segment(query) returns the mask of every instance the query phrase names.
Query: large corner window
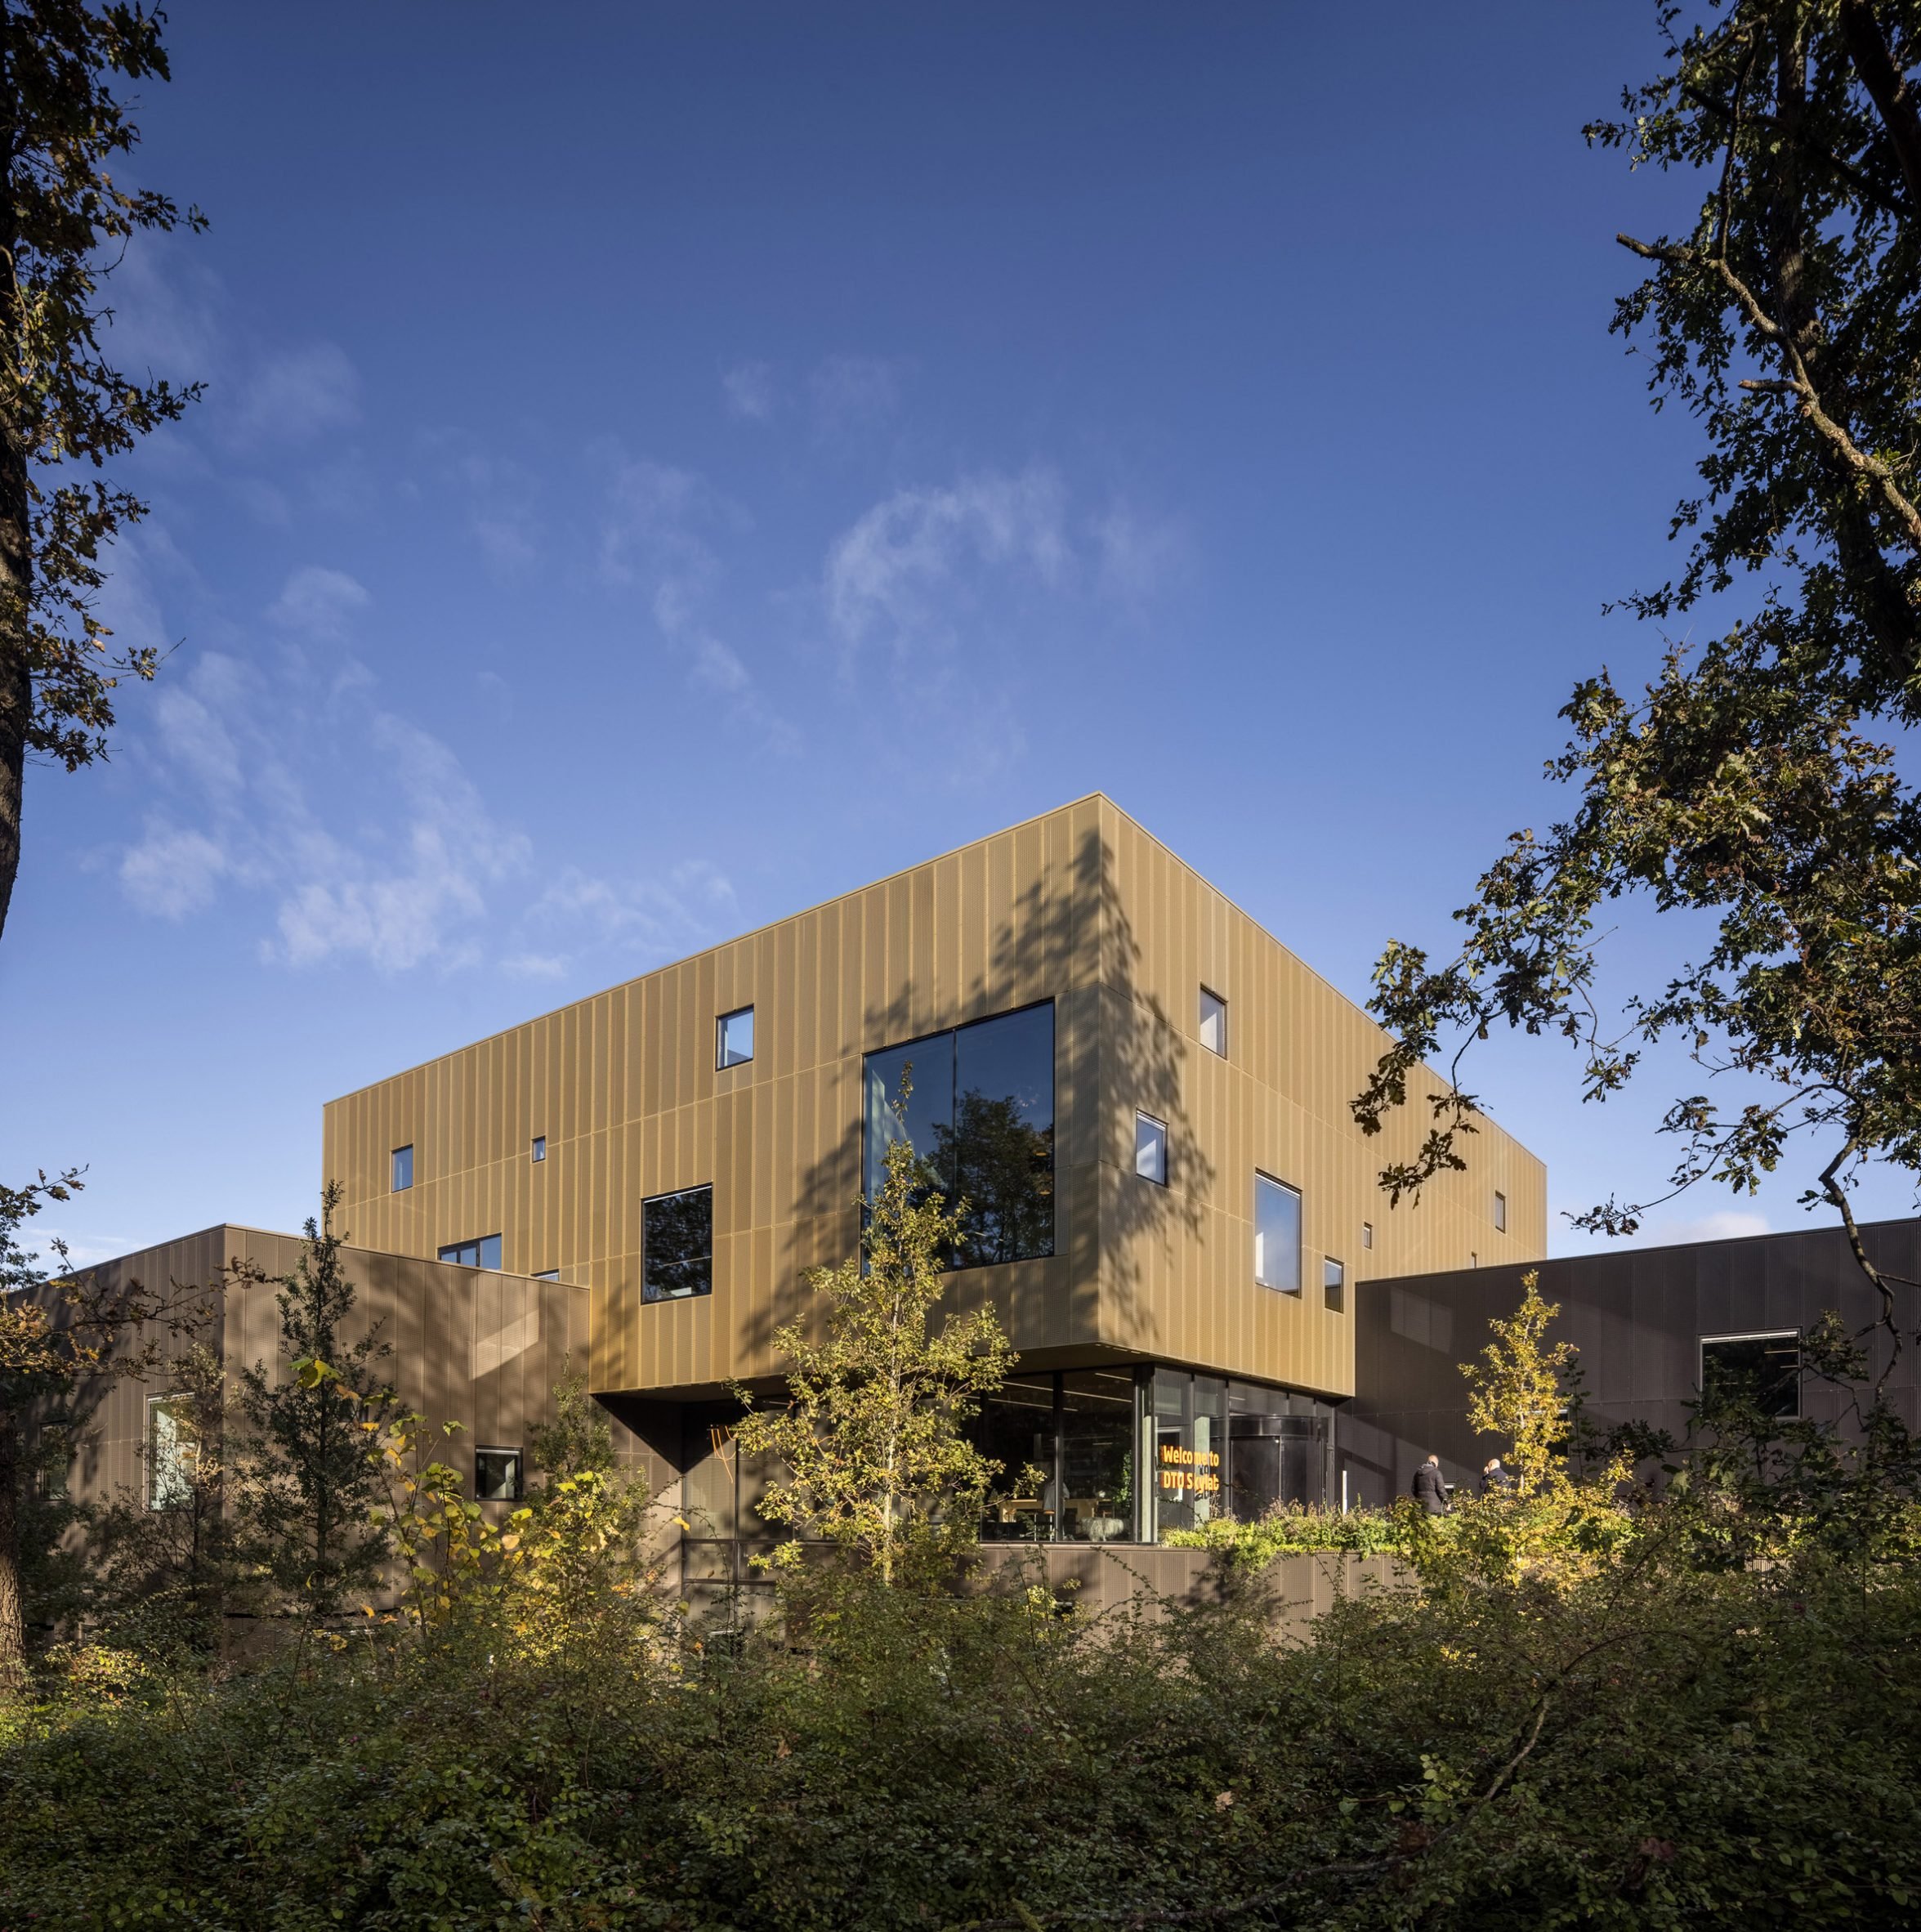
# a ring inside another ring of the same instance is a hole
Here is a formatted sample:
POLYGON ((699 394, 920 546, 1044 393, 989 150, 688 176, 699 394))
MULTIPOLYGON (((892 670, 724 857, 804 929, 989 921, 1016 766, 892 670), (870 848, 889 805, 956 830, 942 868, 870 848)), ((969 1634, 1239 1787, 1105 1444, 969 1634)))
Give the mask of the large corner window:
POLYGON ((412 1143, 391 1150, 391 1191, 395 1192, 410 1190, 413 1183, 414 1162, 414 1149, 412 1143))
POLYGON ((146 1499, 149 1509, 160 1511, 185 1506, 190 1500, 199 1462, 199 1442, 194 1420, 192 1398, 184 1394, 161 1394, 148 1397, 146 1406, 146 1499))
POLYGON ((650 1198, 643 1202, 643 1301, 650 1303, 681 1299, 712 1293, 713 1188, 708 1185, 650 1198))
POLYGON ((1700 1344, 1702 1406, 1709 1410, 1748 1409, 1771 1420, 1795 1419, 1800 1413, 1800 1336, 1796 1330, 1767 1334, 1703 1338, 1700 1344))
POLYGON ((438 1259, 442 1262, 499 1272, 502 1267, 502 1237, 498 1233, 444 1246, 438 1250, 438 1259))
POLYGON ((1302 1196, 1297 1189, 1258 1172, 1255 1177, 1254 1274, 1258 1285, 1283 1292, 1299 1294, 1302 1286, 1301 1261, 1302 1196))
POLYGON ((1054 1013, 1052 1001, 866 1055, 864 1063, 863 1191, 872 1202, 885 1186, 887 1150, 904 1138, 918 1157, 927 1186, 966 1210, 952 1266, 963 1267, 1044 1258, 1054 1252, 1054 1013), (911 1089, 904 1108, 896 1105, 904 1083, 911 1089))

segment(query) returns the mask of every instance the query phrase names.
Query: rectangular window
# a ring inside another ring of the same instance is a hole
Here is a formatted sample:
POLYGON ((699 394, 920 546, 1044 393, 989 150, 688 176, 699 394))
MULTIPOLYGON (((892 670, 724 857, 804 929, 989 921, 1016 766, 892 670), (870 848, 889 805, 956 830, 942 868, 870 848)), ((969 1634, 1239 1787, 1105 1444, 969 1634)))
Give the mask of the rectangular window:
POLYGON ((393 1150, 391 1155, 391 1191, 396 1192, 409 1190, 413 1184, 414 1148, 409 1144, 393 1150))
POLYGON ((50 1421, 42 1427, 39 1441, 38 1469, 40 1493, 44 1500, 57 1503, 69 1499, 70 1475, 78 1437, 78 1426, 68 1421, 50 1421))
POLYGON ((753 1059, 754 1009, 750 1006, 720 1016, 717 1030, 717 1069, 725 1069, 753 1059))
POLYGON ((480 1501, 518 1501, 522 1491, 522 1453, 518 1448, 476 1447, 474 1496, 480 1501))
POLYGON ((1362 1224, 1362 1246, 1364 1250, 1371 1250, 1374 1246, 1374 1228, 1372 1223, 1365 1221, 1362 1224))
POLYGON ((1054 1016, 1051 1001, 864 1057, 863 1192, 871 1203, 885 1187, 887 1149, 904 1138, 918 1158, 927 1187, 968 1205, 952 1266, 964 1267, 1045 1257, 1053 1253, 1054 1016), (904 1109, 897 1106, 904 1078, 911 1090, 904 1109))
POLYGON ((1768 1419, 1794 1419, 1799 1415, 1800 1337, 1797 1330, 1762 1335, 1702 1338, 1701 1344, 1701 1391, 1704 1409, 1748 1408, 1768 1419))
POLYGON ((1331 1258, 1324 1258, 1323 1276, 1325 1306, 1330 1311, 1339 1313, 1344 1311, 1345 1296, 1345 1270, 1342 1262, 1331 1258))
POLYGON ((652 1198, 643 1202, 643 1300, 654 1303, 708 1295, 712 1291, 713 1189, 710 1184, 652 1198))
POLYGON ((1298 1294, 1301 1289, 1301 1196, 1298 1190, 1264 1174, 1257 1174, 1255 1193, 1254 1274, 1258 1284, 1281 1291, 1298 1294))
POLYGON ((543 1163, 547 1157, 547 1140, 545 1135, 533 1137, 530 1147, 530 1158, 533 1162, 543 1163))
POLYGON ((1137 1112, 1136 1174, 1164 1187, 1168 1176, 1167 1124, 1142 1112, 1137 1112))
POLYGON ((1226 1001, 1203 986, 1200 991, 1200 1036, 1203 1046, 1217 1055, 1226 1058, 1228 1052, 1226 1001))
POLYGON ((543 1281, 558 1281, 561 1278, 560 1270, 556 1269, 539 1272, 532 1278, 543 1281))
POLYGON ((1495 1230, 1505 1233, 1508 1227, 1508 1207, 1507 1198, 1503 1192, 1497 1191, 1494 1195, 1494 1208, 1493 1219, 1495 1230))
POLYGON ((502 1236, 494 1235, 441 1246, 437 1252, 440 1261, 498 1272, 502 1268, 502 1236))
POLYGON ((147 1507, 156 1512, 182 1506, 190 1500, 193 1481, 197 1472, 199 1449, 190 1398, 183 1394, 159 1394, 147 1398, 146 1462, 147 1507))

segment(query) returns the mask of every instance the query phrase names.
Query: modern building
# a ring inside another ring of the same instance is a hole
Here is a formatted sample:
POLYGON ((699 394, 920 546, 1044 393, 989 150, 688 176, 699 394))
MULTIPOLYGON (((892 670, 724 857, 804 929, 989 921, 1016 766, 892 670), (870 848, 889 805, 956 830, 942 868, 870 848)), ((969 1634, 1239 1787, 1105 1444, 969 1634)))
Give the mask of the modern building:
POLYGON ((983 1418, 986 1444, 1012 1469, 1038 1468, 1043 1479, 1000 1505, 990 1533, 1061 1541, 1149 1541, 1238 1495, 1242 1506, 1327 1491, 1334 1407, 1354 1393, 1356 1290, 1370 1277, 1539 1255, 1545 1239, 1543 1166, 1491 1121, 1480 1124, 1469 1169, 1432 1187, 1418 1209, 1387 1214, 1374 1177, 1424 1129, 1421 1094, 1381 1141, 1362 1137, 1348 1109, 1384 1042, 1369 1017, 1105 798, 1096 795, 365 1088, 326 1107, 324 1162, 355 1239, 382 1252, 496 1267, 586 1290, 593 1389, 719 1537, 744 1533, 725 1426, 738 1412, 732 1385, 778 1386, 773 1331, 808 1305, 804 1271, 849 1254, 896 1120, 889 1103, 911 1080, 905 1130, 972 1207, 951 1289, 954 1306, 992 1305, 1021 1355, 1018 1374, 983 1418))
MULTIPOLYGON (((683 1553, 688 1581, 739 1574, 744 1544, 765 1536, 730 1438, 739 1384, 768 1394, 781 1384, 774 1332, 810 1308, 806 1271, 850 1254, 890 1143, 904 1133, 968 1210, 950 1277, 949 1306, 992 1306, 1020 1355, 1016 1373, 981 1417, 981 1442, 1007 1470, 986 1535, 1060 1545, 1152 1542, 1220 1510, 1258 1511, 1278 1500, 1385 1501, 1431 1448, 1458 1481, 1480 1468, 1459 1371, 1536 1263, 1587 1363, 1597 1412, 1678 1424, 1707 1364, 1745 1352, 1775 1375, 1820 1308, 1859 1299, 1839 1235, 1814 1235, 1547 1262, 1544 1168, 1491 1120, 1477 1120, 1466 1167, 1390 1211, 1377 1174, 1414 1152, 1439 1081, 1424 1073, 1381 1138, 1362 1136, 1350 1110, 1385 1041, 1369 1017, 1103 796, 1095 795, 365 1087, 325 1107, 324 1178, 340 1184, 354 1272, 409 1404, 463 1424, 479 1494, 507 1500, 563 1362, 585 1374, 628 1454, 693 1525, 683 1553)), ((80 1479, 87 1491, 158 1479, 168 1392, 109 1391, 80 1479)), ((209 1277, 237 1254, 284 1273, 297 1244, 230 1227, 109 1265, 149 1280, 209 1277)), ((221 1343, 233 1368, 272 1354, 271 1295, 253 1288, 230 1304, 221 1343)), ((1905 1255, 1919 1237, 1905 1222, 1874 1237, 1905 1255)))
MULTIPOLYGON (((903 1130, 971 1208, 951 1279, 952 1306, 992 1305, 1021 1356, 1016 1375, 982 1416, 983 1440, 1018 1480, 996 1506, 989 1535, 1066 1543, 1147 1541, 1218 1509, 1329 1492, 1334 1410, 1356 1393, 1356 1324, 1364 1287, 1377 1277, 1537 1258, 1545 1242, 1542 1165, 1491 1122, 1481 1122, 1468 1172, 1444 1177, 1415 1207, 1388 1214, 1374 1177, 1425 1130, 1422 1093, 1379 1140, 1360 1134, 1349 1109, 1384 1042, 1367 1016, 1105 798, 1097 794, 363 1089, 325 1108, 324 1177, 344 1188, 341 1223, 362 1253, 404 1391, 467 1423, 476 1453, 523 1451, 543 1378, 569 1353, 709 1551, 759 1528, 727 1438, 737 1384, 778 1389, 775 1330, 809 1307, 805 1271, 849 1254, 888 1141, 903 1130)), ((222 1243, 272 1241, 232 1229, 120 1268, 213 1268, 222 1243)), ((134 1414, 118 1411, 101 1475, 127 1481, 134 1414)), ((235 1326, 235 1363, 268 1344, 250 1308, 235 1326)))

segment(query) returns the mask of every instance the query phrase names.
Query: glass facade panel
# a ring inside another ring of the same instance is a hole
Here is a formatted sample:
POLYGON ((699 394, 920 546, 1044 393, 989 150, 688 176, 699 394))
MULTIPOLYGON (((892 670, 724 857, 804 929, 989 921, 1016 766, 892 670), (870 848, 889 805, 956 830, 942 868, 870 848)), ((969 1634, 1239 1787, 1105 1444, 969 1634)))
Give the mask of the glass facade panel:
POLYGON ((884 1185, 887 1150, 905 1138, 922 1161, 928 1184, 967 1206, 954 1268, 1043 1258, 1053 1252, 1053 1008, 1049 1003, 868 1055, 864 1064, 863 1193, 871 1203, 884 1185), (896 1107, 904 1078, 911 1085, 905 1107, 896 1107))
POLYGON ((522 1491, 522 1456, 519 1449, 476 1448, 475 1453, 475 1495, 477 1500, 513 1501, 520 1500, 522 1491))
POLYGON ((655 1197, 643 1202, 643 1301, 654 1303, 707 1295, 712 1291, 712 1259, 713 1192, 711 1184, 655 1197))
POLYGON ((1134 1375, 1131 1369, 1070 1371, 1063 1375, 1061 1421, 1061 1512, 1058 1534, 1061 1541, 1103 1542, 1132 1541, 1134 1536, 1133 1442, 1136 1402, 1134 1375))
POLYGON ((1264 1174, 1256 1174, 1254 1275, 1258 1284, 1282 1291, 1298 1293, 1301 1287, 1301 1196, 1298 1191, 1264 1174))
POLYGON ((1043 1258, 1053 1252, 1053 1008, 1048 1004, 963 1027, 955 1034, 954 1106, 946 1167, 954 1199, 966 1205, 956 1265, 960 1267, 1043 1258))
POLYGON ((393 1150, 391 1156, 391 1192, 400 1192, 410 1189, 413 1182, 413 1147, 410 1144, 393 1150))
POLYGON ((885 1183, 887 1152, 895 1142, 905 1138, 924 1165, 931 1183, 947 1191, 951 1186, 951 1167, 942 1165, 950 1156, 954 1107, 954 1035, 945 1034, 866 1056, 864 1064, 864 1196, 870 1202, 878 1199, 885 1183), (905 1110, 896 1108, 904 1078, 912 1087, 905 1110))
POLYGON ((1800 1337, 1796 1330, 1762 1335, 1703 1339, 1701 1343, 1702 1393, 1704 1407, 1749 1407, 1768 1419, 1793 1419, 1799 1415, 1800 1337))
POLYGON ((1137 1114, 1136 1174, 1158 1184, 1167 1184, 1167 1128, 1165 1123, 1144 1113, 1137 1114))
POLYGON ((1209 1051, 1224 1058, 1227 1056, 1226 1002, 1204 986, 1200 992, 1199 1030, 1202 1044, 1209 1051))
POLYGON ((1054 1534, 1057 1492, 1054 1378, 1049 1375, 1012 1378, 983 1402, 967 1433, 976 1447, 1002 1467, 993 1480, 982 1533, 985 1541, 1051 1541, 1054 1534))
POLYGON ((444 1246, 438 1250, 438 1259, 443 1262, 497 1271, 502 1267, 502 1236, 495 1235, 444 1246))
POLYGON ((754 1010, 751 1006, 721 1016, 717 1022, 717 1067, 722 1069, 751 1061, 753 1057, 754 1010))

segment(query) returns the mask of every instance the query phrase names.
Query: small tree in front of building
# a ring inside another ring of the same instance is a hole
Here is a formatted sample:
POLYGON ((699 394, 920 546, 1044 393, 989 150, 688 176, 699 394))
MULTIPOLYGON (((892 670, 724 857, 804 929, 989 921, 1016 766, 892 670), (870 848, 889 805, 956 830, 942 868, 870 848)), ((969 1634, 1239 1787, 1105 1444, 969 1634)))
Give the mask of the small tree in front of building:
POLYGON ((976 1542, 985 1494, 999 1467, 968 1442, 963 1431, 984 1395, 1003 1383, 1016 1358, 991 1310, 948 1313, 936 1330, 931 1321, 943 1292, 942 1272, 960 1238, 960 1222, 904 1136, 888 1148, 884 1185, 868 1209, 860 1248, 838 1267, 813 1271, 809 1285, 827 1304, 825 1340, 812 1341, 799 1322, 778 1330, 773 1344, 789 1364, 786 1405, 763 1409, 736 1385, 748 1412, 736 1430, 737 1453, 768 1456, 785 1465, 786 1479, 771 1484, 758 1504, 762 1516, 793 1532, 775 1560, 797 1562, 802 1532, 858 1554, 886 1586, 927 1587, 938 1582, 976 1542))
POLYGON ((306 1245, 295 1272, 284 1277, 276 1299, 288 1375, 279 1380, 261 1362, 241 1372, 237 1403, 245 1433, 232 1465, 243 1528, 261 1568, 284 1598, 311 1615, 336 1613, 350 1589, 371 1582, 388 1551, 388 1534, 372 1513, 384 1494, 378 1434, 395 1410, 395 1392, 377 1370, 389 1348, 372 1331, 348 1344, 342 1334, 356 1297, 340 1261, 345 1238, 333 1229, 342 1191, 331 1183, 323 1192, 321 1218, 305 1223, 306 1245))
POLYGON ((1476 1362, 1460 1365, 1470 1387, 1468 1417, 1476 1432, 1502 1438, 1512 1445, 1513 1474, 1519 1497, 1563 1496, 1571 1485, 1565 1460, 1568 1429, 1566 1384, 1578 1352, 1566 1340, 1547 1344, 1547 1326, 1559 1313, 1558 1304, 1545 1303, 1539 1291, 1539 1272, 1531 1269, 1522 1277, 1523 1300, 1512 1318, 1490 1322, 1495 1337, 1476 1362))

